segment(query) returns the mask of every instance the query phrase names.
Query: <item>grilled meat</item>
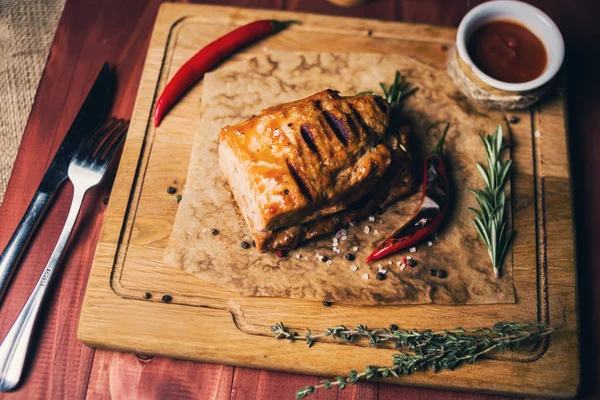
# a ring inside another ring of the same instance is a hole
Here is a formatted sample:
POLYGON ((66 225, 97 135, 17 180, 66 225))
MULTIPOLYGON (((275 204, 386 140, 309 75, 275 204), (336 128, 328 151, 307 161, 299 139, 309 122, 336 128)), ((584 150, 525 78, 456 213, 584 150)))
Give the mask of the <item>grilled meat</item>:
POLYGON ((360 214, 380 204, 390 202, 412 190, 412 175, 407 152, 408 134, 388 134, 390 111, 388 103, 378 95, 363 95, 342 98, 335 90, 325 90, 305 99, 268 108, 259 115, 236 125, 223 128, 219 136, 219 162, 241 212, 250 228, 260 251, 279 248, 292 248, 302 241, 331 232, 352 219, 360 219, 360 214))

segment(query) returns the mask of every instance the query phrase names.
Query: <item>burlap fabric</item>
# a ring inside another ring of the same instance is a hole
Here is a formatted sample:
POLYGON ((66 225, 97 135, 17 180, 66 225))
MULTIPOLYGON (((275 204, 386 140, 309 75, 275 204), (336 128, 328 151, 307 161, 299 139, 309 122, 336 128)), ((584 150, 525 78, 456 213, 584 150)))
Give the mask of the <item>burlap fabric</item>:
POLYGON ((51 44, 66 0, 0 0, 0 204, 2 203, 12 168, 31 108, 38 85, 48 57, 51 44))

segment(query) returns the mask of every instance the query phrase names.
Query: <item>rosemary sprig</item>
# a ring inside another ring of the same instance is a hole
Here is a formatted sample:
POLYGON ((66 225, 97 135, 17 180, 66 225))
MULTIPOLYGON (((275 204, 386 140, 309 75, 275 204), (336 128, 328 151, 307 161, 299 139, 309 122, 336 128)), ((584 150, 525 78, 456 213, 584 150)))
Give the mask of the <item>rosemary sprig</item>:
POLYGON ((477 162, 476 166, 487 185, 483 190, 467 189, 475 195, 480 209, 469 208, 475 215, 473 222, 488 251, 492 263, 495 276, 499 278, 502 262, 514 232, 507 230, 504 217, 506 196, 504 192, 504 186, 513 160, 500 161, 501 152, 507 147, 507 142, 503 138, 502 126, 500 124, 493 134, 481 138, 485 148, 488 165, 487 169, 477 162))
MULTIPOLYGON (((380 82, 380 86, 383 92, 383 97, 389 104, 393 112, 400 111, 406 98, 407 98, 418 90, 417 86, 409 89, 410 83, 406 81, 405 77, 401 75, 400 71, 396 71, 393 83, 389 86, 387 86, 383 83, 380 82)), ((371 91, 357 93, 360 94, 376 94, 375 92, 371 91)))
POLYGON ((408 375, 414 372, 429 369, 436 371, 443 369, 453 369, 463 363, 472 363, 489 352, 516 348, 524 342, 550 334, 553 330, 550 326, 539 323, 500 322, 489 328, 465 329, 461 327, 449 330, 431 331, 405 330, 393 325, 388 329, 377 329, 371 330, 363 324, 351 329, 342 325, 328 328, 323 333, 313 334, 308 328, 306 335, 302 336, 288 328, 282 322, 270 327, 276 338, 283 338, 292 341, 305 341, 310 348, 316 341, 329 337, 347 342, 366 338, 372 347, 389 341, 395 348, 404 349, 393 355, 392 366, 368 366, 361 372, 350 370, 347 376, 338 376, 331 380, 322 380, 318 385, 305 387, 297 391, 296 398, 300 399, 313 394, 315 390, 322 388, 327 389, 339 386, 340 390, 363 379, 368 380, 377 377, 385 378, 391 376, 408 375))
POLYGON ((388 88, 382 83, 379 84, 383 92, 383 96, 390 105, 393 111, 397 111, 401 109, 404 103, 404 100, 419 89, 415 87, 409 89, 410 83, 406 81, 405 77, 401 75, 400 71, 396 71, 395 77, 393 83, 388 88))

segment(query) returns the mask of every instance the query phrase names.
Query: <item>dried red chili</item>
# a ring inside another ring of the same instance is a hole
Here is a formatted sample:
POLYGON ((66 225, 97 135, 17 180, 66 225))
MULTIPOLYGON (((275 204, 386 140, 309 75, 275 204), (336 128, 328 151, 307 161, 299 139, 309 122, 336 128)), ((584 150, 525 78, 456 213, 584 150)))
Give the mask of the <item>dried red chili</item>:
POLYGON ((421 204, 419 210, 410 220, 376 248, 367 258, 366 262, 374 261, 411 246, 431 236, 438 228, 445 217, 447 208, 449 189, 448 178, 444 163, 442 151, 445 138, 450 124, 447 124, 444 131, 435 148, 427 157, 424 164, 424 178, 421 204))
POLYGON ((179 97, 195 82, 201 78, 207 72, 233 52, 246 45, 257 40, 278 32, 299 21, 259 20, 240 27, 221 37, 200 50, 177 71, 175 75, 169 82, 158 100, 154 114, 154 125, 158 126, 166 113, 179 97))

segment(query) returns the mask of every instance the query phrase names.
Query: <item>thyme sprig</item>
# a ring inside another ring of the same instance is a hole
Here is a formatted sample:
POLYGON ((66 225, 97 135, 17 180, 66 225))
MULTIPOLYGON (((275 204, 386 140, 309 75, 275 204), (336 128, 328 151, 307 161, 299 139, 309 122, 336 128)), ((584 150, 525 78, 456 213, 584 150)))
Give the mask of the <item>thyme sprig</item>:
POLYGON ((475 196, 480 209, 468 208, 476 215, 472 220, 488 251, 493 267, 494 273, 497 279, 500 275, 500 267, 513 235, 506 227, 506 223, 504 218, 506 197, 504 187, 513 160, 500 161, 501 152, 508 146, 503 137, 502 127, 500 124, 493 134, 481 138, 485 148, 488 167, 487 169, 480 164, 475 164, 487 186, 482 190, 467 189, 475 196))
POLYGON ((349 384, 354 384, 361 379, 368 380, 377 377, 385 378, 391 376, 408 375, 414 372, 430 369, 436 371, 443 369, 453 369, 463 363, 473 363, 480 357, 490 352, 517 348, 523 343, 550 334, 553 330, 550 326, 535 322, 530 323, 502 322, 497 323, 491 328, 465 329, 461 327, 448 330, 405 330, 393 325, 388 329, 370 329, 363 324, 353 328, 348 328, 342 325, 328 328, 322 333, 313 333, 307 327, 307 333, 303 336, 288 328, 281 322, 272 326, 271 330, 276 338, 294 341, 305 341, 310 348, 316 342, 328 337, 348 342, 365 338, 372 347, 388 342, 392 343, 395 348, 401 349, 398 354, 393 355, 392 366, 366 366, 364 371, 351 370, 346 376, 338 376, 331 380, 323 380, 317 385, 309 385, 297 391, 296 398, 300 399, 313 394, 316 389, 330 389, 337 385, 342 390, 349 384))

